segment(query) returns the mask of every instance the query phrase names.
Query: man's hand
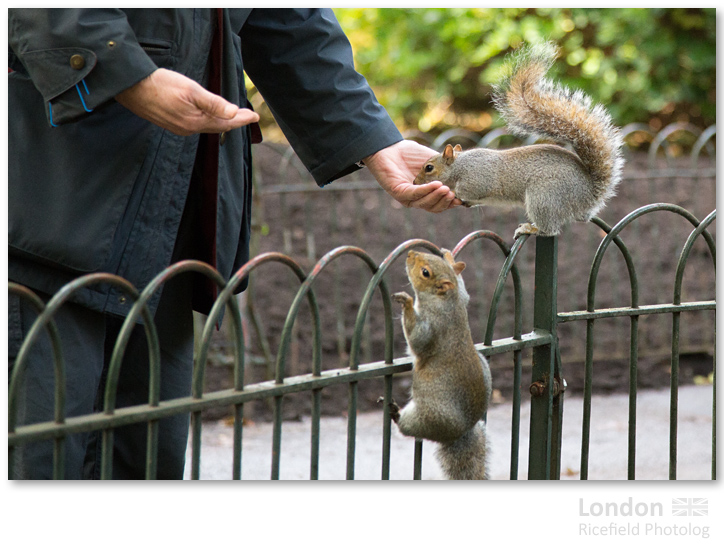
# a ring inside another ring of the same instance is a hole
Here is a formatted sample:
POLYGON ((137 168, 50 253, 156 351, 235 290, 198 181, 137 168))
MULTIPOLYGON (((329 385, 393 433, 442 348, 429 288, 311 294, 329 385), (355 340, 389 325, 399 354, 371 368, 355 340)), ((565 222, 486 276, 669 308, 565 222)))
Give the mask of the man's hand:
POLYGON ((437 213, 452 207, 461 205, 461 201, 455 197, 454 193, 440 182, 432 182, 422 185, 414 185, 413 180, 425 162, 438 152, 412 141, 404 140, 379 151, 372 155, 363 159, 363 161, 382 188, 405 207, 414 207, 437 213))
POLYGON ((240 108, 221 97, 206 90, 196 82, 179 73, 161 68, 155 71, 145 79, 118 94, 115 98, 118 102, 137 115, 155 124, 176 134, 186 136, 197 133, 219 133, 250 124, 259 120, 259 116, 251 110, 240 108))

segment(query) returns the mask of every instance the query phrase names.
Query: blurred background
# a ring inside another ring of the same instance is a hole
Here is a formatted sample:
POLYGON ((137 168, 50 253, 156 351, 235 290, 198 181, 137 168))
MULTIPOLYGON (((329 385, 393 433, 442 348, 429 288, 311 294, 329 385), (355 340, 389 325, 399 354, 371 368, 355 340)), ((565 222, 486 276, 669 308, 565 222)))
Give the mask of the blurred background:
MULTIPOLYGON (((610 226, 638 207, 657 202, 680 204, 700 220, 715 208, 716 9, 559 9, 369 9, 334 9, 353 46, 356 64, 405 136, 440 150, 448 142, 464 146, 511 147, 531 142, 508 136, 490 102, 491 84, 497 80, 505 55, 525 42, 553 40, 562 52, 549 77, 572 88, 581 89, 607 108, 625 136, 626 163, 618 194, 599 215, 610 226)), ((288 146, 252 82, 248 82, 251 102, 262 117, 264 142, 254 147, 253 254, 276 250, 292 257, 308 273, 325 253, 343 244, 361 247, 379 264, 396 246, 409 238, 424 238, 450 250, 469 233, 483 228, 497 233, 511 246, 515 227, 525 220, 522 208, 458 208, 438 215, 404 209, 381 190, 365 169, 320 190, 288 146)), ((252 273, 249 291, 239 297, 245 320, 246 384, 273 379, 279 336, 299 282, 287 267, 272 263, 252 273)), ((672 213, 656 213, 637 220, 621 234, 637 265, 641 304, 672 303, 677 258, 693 226, 672 213)), ((322 318, 322 370, 348 366, 354 321, 371 274, 366 265, 354 257, 341 257, 324 270, 315 288, 322 318)), ((574 223, 559 236, 559 313, 585 309, 591 260, 604 234, 595 224, 574 223)), ((493 291, 504 257, 493 242, 477 241, 460 254, 468 267, 463 275, 471 295, 470 318, 474 341, 482 343, 493 291)), ((593 393, 628 392, 629 319, 597 321, 593 393)), ((714 310, 681 314, 681 383, 710 384, 714 354, 714 310)), ((672 329, 671 315, 640 317, 638 387, 656 388, 669 386, 672 329)), ((612 247, 607 253, 597 283, 596 308, 630 306, 631 292, 623 257, 612 247)), ((714 265, 702 239, 697 241, 685 272, 683 302, 715 299, 714 265)), ((559 325, 564 376, 573 395, 581 390, 585 352, 585 323, 573 322, 559 325)), ((303 302, 286 365, 286 375, 311 373, 311 315, 303 302)), ((230 387, 233 352, 226 325, 214 338, 207 368, 209 390, 230 387)), ((377 291, 366 320, 361 361, 382 360, 384 325, 381 300, 377 291)), ((523 287, 523 332, 532 330, 534 240, 529 240, 516 260, 523 287)), ((512 394, 512 360, 509 354, 491 358, 496 401, 506 401, 512 394)), ((512 335, 513 286, 508 282, 497 317, 495 339, 512 335)), ((346 412, 347 388, 325 388, 322 414, 338 414, 346 412)), ((308 416, 310 397, 303 393, 284 398, 285 419, 308 416)), ((360 382, 359 410, 375 409, 382 382, 360 382)), ((394 264, 387 280, 390 292, 408 289, 402 259, 394 264)), ((245 409, 245 419, 269 419, 270 406, 260 400, 245 409)), ((395 395, 404 400, 410 382, 407 374, 395 379, 395 395)), ((395 320, 395 357, 406 355, 400 324, 395 320)), ((224 417, 227 410, 206 412, 207 418, 224 417)), ((530 376, 523 372, 524 389, 530 376)))
MULTIPOLYGON (((592 98, 606 106, 619 126, 634 122, 647 124, 656 132, 672 122, 689 122, 704 128, 715 123, 716 35, 716 10, 712 8, 606 9, 602 8, 406 9, 357 8, 334 10, 353 47, 357 70, 367 78, 381 102, 402 130, 438 133, 452 127, 463 127, 475 132, 483 132, 502 125, 490 102, 490 85, 496 81, 505 55, 525 42, 552 40, 561 47, 561 56, 549 76, 568 86, 586 91, 592 98)), ((282 139, 261 97, 252 87, 250 96, 255 108, 263 113, 268 139, 282 139)))

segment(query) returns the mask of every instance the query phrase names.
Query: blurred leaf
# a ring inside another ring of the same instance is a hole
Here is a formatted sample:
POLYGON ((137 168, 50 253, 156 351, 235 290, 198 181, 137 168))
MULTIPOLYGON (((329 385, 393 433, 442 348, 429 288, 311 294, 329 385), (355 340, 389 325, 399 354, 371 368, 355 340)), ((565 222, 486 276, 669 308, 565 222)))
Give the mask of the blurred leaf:
POLYGON ((583 89, 597 102, 605 104, 618 124, 656 120, 661 124, 677 121, 690 121, 702 126, 714 125, 716 110, 716 10, 712 8, 457 8, 441 9, 341 8, 334 10, 353 47, 358 70, 367 77, 381 101, 401 128, 424 128, 436 131, 470 121, 479 130, 480 121, 499 120, 490 103, 490 86, 498 77, 501 63, 507 53, 524 42, 550 39, 561 45, 561 55, 550 75, 569 87, 583 89), (449 113, 442 117, 439 111, 441 103, 447 105, 449 113))

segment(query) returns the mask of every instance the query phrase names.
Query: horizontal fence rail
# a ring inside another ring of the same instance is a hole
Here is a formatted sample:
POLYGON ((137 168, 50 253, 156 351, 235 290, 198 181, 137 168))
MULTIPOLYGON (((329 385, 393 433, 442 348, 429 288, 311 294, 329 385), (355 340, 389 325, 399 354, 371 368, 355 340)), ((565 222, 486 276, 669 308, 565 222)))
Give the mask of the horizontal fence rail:
MULTIPOLYGON (((392 306, 387 279, 400 270, 398 260, 412 248, 441 253, 432 241, 417 238, 398 244, 378 265, 367 251, 355 246, 337 247, 319 259, 308 271, 290 255, 271 251, 252 258, 227 282, 211 267, 198 261, 183 261, 166 269, 140 291, 124 279, 108 274, 91 274, 70 282, 44 304, 32 290, 10 282, 8 291, 29 302, 38 313, 14 363, 9 384, 8 444, 10 478, 18 447, 45 439, 55 442, 53 477, 63 478, 64 446, 68 435, 99 430, 102 436, 101 478, 111 478, 114 428, 140 422, 148 425, 146 478, 155 479, 158 462, 158 421, 173 414, 191 415, 191 479, 201 478, 203 411, 222 406, 233 408, 233 479, 242 479, 244 407, 252 401, 271 401, 273 428, 270 479, 279 479, 284 420, 283 399, 311 393, 311 427, 309 479, 319 478, 322 391, 341 384, 347 387, 346 479, 354 479, 360 382, 382 380, 386 405, 392 397, 394 377, 412 370, 412 359, 394 356, 394 342, 401 333, 392 306), (53 315, 82 288, 102 282, 120 288, 134 303, 123 325, 112 354, 101 411, 70 417, 66 416, 64 407, 68 372, 53 315), (164 283, 187 272, 200 273, 218 285, 219 295, 201 332, 189 396, 171 400, 160 400, 160 357, 157 331, 146 304, 164 283), (249 327, 232 290, 263 267, 277 267, 299 282, 279 335, 274 371, 269 379, 247 383, 249 327), (346 368, 325 368, 322 352, 323 321, 319 302, 321 278, 341 265, 355 264, 365 275, 360 280, 363 291, 356 312, 346 368), (28 352, 44 331, 51 337, 55 378, 55 417, 50 421, 28 425, 18 425, 17 402, 28 352), (147 404, 117 408, 115 402, 119 369, 131 331, 141 319, 149 342, 150 388, 147 404), (224 309, 229 313, 233 351, 232 384, 224 389, 206 391, 207 368, 216 322, 224 309), (311 357, 307 374, 288 374, 288 361, 293 355, 294 331, 303 310, 311 333, 311 357), (364 335, 371 314, 382 316, 384 344, 382 358, 368 362, 362 359, 364 335), (381 304, 372 300, 380 294, 381 304)), ((593 390, 597 364, 594 359, 596 323, 603 319, 629 318, 629 393, 628 478, 636 479, 636 437, 643 429, 636 424, 637 373, 640 316, 672 316, 670 397, 669 478, 677 478, 678 401, 681 313, 715 311, 716 300, 682 301, 685 269, 699 241, 715 266, 715 242, 709 231, 716 216, 715 210, 701 221, 678 205, 660 203, 638 208, 612 227, 597 217, 591 224, 603 233, 588 275, 588 294, 585 309, 558 312, 558 237, 535 237, 535 304, 526 306, 518 259, 527 252, 531 236, 524 235, 510 246, 495 232, 477 230, 466 235, 452 250, 454 256, 475 256, 476 247, 487 242, 500 251, 497 262, 489 255, 485 260, 486 267, 493 263, 500 267, 490 299, 482 341, 475 346, 488 359, 508 359, 506 372, 512 372, 512 409, 510 479, 519 477, 523 353, 529 351, 533 360, 530 384, 530 441, 528 451, 528 479, 560 478, 563 405, 566 387, 566 365, 561 356, 560 326, 582 322, 586 323, 584 405, 580 478, 588 478, 593 390), (641 304, 639 268, 622 235, 638 220, 662 212, 684 219, 692 229, 679 252, 672 301, 661 304, 641 304), (613 307, 597 308, 598 281, 608 249, 616 249, 623 258, 630 288, 629 304, 613 307), (495 338, 499 307, 512 302, 513 328, 510 336, 495 338), (526 325, 524 313, 533 307, 533 321, 526 325)), ((382 480, 390 477, 392 423, 388 410, 382 411, 382 480)), ((417 441, 411 474, 416 480, 422 477, 422 441, 417 441)), ((712 422, 711 478, 716 478, 716 435, 712 422)), ((713 385, 713 422, 716 416, 716 391, 713 385)))

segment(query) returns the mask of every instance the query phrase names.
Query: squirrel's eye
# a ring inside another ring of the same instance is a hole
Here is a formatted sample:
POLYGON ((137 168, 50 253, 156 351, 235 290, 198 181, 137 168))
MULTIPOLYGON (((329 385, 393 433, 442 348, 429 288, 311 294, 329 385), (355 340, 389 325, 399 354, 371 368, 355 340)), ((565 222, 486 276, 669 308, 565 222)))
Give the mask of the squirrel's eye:
POLYGON ((434 165, 430 164, 429 164, 425 166, 425 171, 428 173, 432 172, 434 169, 434 165))
POLYGON ((430 273, 427 268, 423 268, 422 270, 422 274, 424 278, 428 278, 430 277, 430 273))

